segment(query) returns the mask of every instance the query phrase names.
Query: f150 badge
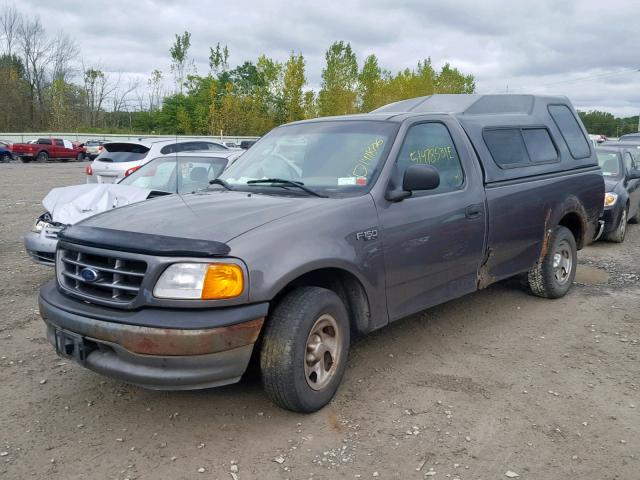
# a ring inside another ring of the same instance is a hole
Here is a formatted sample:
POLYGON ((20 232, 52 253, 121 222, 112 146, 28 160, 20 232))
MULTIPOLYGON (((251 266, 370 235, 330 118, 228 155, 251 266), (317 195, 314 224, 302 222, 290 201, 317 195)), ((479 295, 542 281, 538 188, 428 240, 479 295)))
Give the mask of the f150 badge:
POLYGON ((370 240, 374 240, 378 238, 378 233, 377 229, 370 229, 372 230, 368 230, 356 233, 356 239, 359 240, 369 241, 370 240))

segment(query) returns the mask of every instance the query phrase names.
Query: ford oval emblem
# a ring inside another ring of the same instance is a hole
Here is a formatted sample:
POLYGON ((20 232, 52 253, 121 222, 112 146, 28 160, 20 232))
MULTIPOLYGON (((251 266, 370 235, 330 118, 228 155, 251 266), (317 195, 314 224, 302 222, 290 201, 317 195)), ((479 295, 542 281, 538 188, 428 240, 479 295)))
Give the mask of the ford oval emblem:
POLYGON ((80 275, 85 282, 89 282, 90 283, 94 282, 98 279, 99 273, 95 269, 89 268, 85 268, 80 271, 80 275))

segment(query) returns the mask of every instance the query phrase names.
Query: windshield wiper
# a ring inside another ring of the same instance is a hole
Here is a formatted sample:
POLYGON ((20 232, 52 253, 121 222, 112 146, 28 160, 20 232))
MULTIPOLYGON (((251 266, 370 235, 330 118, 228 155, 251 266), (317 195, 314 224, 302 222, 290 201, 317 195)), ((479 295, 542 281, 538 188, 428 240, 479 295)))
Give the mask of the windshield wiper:
POLYGON ((209 184, 212 185, 220 185, 224 187, 226 189, 232 191, 234 190, 227 182, 219 178, 215 178, 215 179, 209 181, 209 184))
POLYGON ((303 182, 296 181, 284 179, 274 178, 269 178, 263 179, 250 180, 246 182, 249 185, 259 184, 266 183, 278 184, 282 186, 287 186, 296 187, 302 190, 311 195, 322 198, 328 198, 327 196, 318 193, 304 186, 303 182))

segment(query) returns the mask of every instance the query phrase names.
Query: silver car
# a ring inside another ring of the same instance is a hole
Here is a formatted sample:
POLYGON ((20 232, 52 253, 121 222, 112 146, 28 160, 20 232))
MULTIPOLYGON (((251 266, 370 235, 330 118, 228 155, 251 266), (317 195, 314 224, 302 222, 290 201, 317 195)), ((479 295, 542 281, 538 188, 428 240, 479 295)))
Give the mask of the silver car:
POLYGON ((204 140, 187 140, 165 139, 156 140, 150 139, 141 139, 137 141, 111 142, 103 144, 101 153, 95 159, 85 170, 87 175, 86 183, 115 183, 133 172, 149 161, 161 155, 175 154, 180 152, 195 151, 226 152, 231 150, 221 143, 204 140))
POLYGON ((91 160, 93 160, 101 153, 103 149, 104 141, 96 140, 89 140, 84 143, 85 149, 85 156, 91 160))
POLYGON ((217 152, 182 152, 178 154, 160 156, 149 161, 143 166, 116 184, 108 184, 78 185, 53 189, 42 202, 47 211, 36 220, 31 230, 24 238, 26 251, 33 261, 42 265, 53 266, 55 257, 58 233, 67 226, 106 210, 173 193, 186 194, 207 188, 210 181, 217 177, 224 169, 242 155, 244 151, 229 150, 217 152))

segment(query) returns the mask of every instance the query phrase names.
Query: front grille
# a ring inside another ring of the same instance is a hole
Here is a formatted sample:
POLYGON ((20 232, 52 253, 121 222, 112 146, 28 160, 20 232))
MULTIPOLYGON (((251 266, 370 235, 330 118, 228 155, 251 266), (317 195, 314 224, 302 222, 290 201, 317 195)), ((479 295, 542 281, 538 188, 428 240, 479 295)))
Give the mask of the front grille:
POLYGON ((57 254, 57 273, 58 281, 62 287, 84 297, 104 300, 112 302, 128 303, 134 300, 138 294, 147 268, 147 262, 109 255, 96 254, 73 250, 59 248, 57 254), (89 275, 83 276, 84 270, 89 270, 89 275), (96 276, 95 280, 90 278, 96 276))

